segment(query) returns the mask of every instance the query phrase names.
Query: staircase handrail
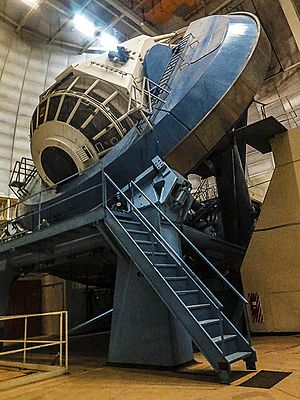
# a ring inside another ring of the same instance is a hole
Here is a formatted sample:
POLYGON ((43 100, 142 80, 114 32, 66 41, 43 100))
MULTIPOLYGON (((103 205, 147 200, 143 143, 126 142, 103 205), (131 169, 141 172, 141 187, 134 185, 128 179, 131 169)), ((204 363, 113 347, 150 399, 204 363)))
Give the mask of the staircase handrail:
POLYGON ((163 212, 147 195, 143 192, 135 182, 132 181, 130 182, 142 195, 162 216, 176 231, 184 240, 195 252, 210 268, 222 281, 243 303, 248 304, 247 299, 243 296, 241 294, 219 271, 204 255, 183 233, 163 212))
MULTIPOLYGON (((190 277, 198 286, 202 288, 202 289, 216 306, 219 310, 223 309, 223 305, 217 298, 203 283, 198 277, 191 269, 186 263, 169 244, 161 235, 155 228, 139 210, 134 204, 110 177, 104 172, 104 176, 119 192, 124 199, 125 199, 135 212, 136 215, 146 227, 149 231, 153 233, 155 237, 165 249, 167 249, 173 258, 183 266, 185 271, 190 277)), ((112 215, 111 211, 105 203, 103 204, 112 215)))

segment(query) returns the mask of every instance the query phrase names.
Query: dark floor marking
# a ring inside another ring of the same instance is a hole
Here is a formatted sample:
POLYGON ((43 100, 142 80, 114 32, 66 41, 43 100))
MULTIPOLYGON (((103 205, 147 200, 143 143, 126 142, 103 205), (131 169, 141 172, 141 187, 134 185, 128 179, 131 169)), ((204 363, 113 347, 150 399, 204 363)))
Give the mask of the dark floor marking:
POLYGON ((291 372, 287 372, 271 371, 261 370, 263 371, 258 372, 255 376, 244 382, 238 385, 239 386, 250 387, 266 389, 270 389, 291 374, 291 372))

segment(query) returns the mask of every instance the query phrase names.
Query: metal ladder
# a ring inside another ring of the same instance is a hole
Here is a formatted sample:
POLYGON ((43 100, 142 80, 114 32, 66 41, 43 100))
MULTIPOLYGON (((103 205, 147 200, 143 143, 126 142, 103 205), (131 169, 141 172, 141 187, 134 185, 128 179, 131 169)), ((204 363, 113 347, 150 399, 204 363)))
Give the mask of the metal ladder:
MULTIPOLYGON (((133 203, 129 197, 118 187, 108 175, 104 173, 106 179, 121 195, 129 206, 130 212, 120 212, 112 211, 104 201, 105 213, 104 221, 107 228, 114 239, 115 245, 127 253, 173 315, 182 323, 194 342, 218 375, 222 383, 230 383, 230 364, 243 359, 249 369, 255 369, 256 353, 251 345, 250 336, 247 340, 222 312, 222 305, 214 295, 194 273, 180 256, 172 248, 156 229, 133 203)), ((166 223, 171 225, 189 242, 183 234, 134 182, 130 182, 131 187, 138 191, 159 212, 166 223)), ((221 276, 223 281, 246 303, 248 303, 239 292, 207 260, 217 274, 221 276)))
POLYGON ((159 82, 160 87, 165 87, 168 83, 169 79, 173 72, 184 50, 187 43, 190 38, 190 35, 186 35, 188 36, 183 37, 178 45, 174 48, 172 57, 171 58, 159 82))
MULTIPOLYGON (((155 96, 161 98, 159 99, 164 99, 168 96, 170 87, 169 87, 168 83, 173 72, 180 58, 181 58, 187 43, 192 35, 190 34, 181 39, 179 43, 173 50, 173 54, 169 61, 165 70, 159 82, 155 92, 155 96)), ((160 103, 161 103, 158 99, 154 99, 152 102, 153 107, 160 103)), ((155 118, 160 107, 158 107, 153 115, 152 114, 151 121, 155 118)))

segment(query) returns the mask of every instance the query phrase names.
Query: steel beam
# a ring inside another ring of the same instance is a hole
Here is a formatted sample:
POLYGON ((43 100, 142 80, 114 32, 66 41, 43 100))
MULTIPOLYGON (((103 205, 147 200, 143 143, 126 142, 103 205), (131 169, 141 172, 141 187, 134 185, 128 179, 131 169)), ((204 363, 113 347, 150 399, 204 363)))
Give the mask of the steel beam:
MULTIPOLYGON (((73 17, 73 16, 71 13, 67 18, 65 22, 62 25, 53 35, 48 42, 50 45, 53 41, 62 30, 72 21, 73 17)), ((77 10, 78 13, 82 12, 91 2, 93 0, 87 0, 82 7, 77 10)))
POLYGON ((300 21, 299 16, 296 10, 295 5, 293 0, 279 0, 279 2, 284 13, 289 26, 291 30, 296 43, 299 51, 300 51, 300 21))
MULTIPOLYGON (((115 17, 119 17, 119 15, 113 11, 97 0, 89 0, 76 12, 80 12, 82 11, 92 2, 96 4, 100 7, 108 12, 115 17)), ((48 42, 49 44, 53 43, 53 42, 59 33, 63 31, 64 28, 68 26, 68 25, 72 20, 74 15, 68 14, 67 19, 62 25, 53 35, 49 40, 48 42)), ((140 29, 131 25, 131 24, 124 20, 123 23, 138 33, 143 34, 144 32, 140 29)), ((58 11, 63 11, 60 9, 58 9, 58 11)))
POLYGON ((62 8, 53 3, 53 1, 49 0, 45 0, 45 4, 46 3, 53 8, 63 14, 67 16, 67 18, 70 14, 62 8))
MULTIPOLYGON (((153 35, 157 35, 158 33, 155 29, 151 27, 148 23, 144 21, 138 16, 131 11, 119 1, 117 0, 104 0, 104 1, 122 14, 128 18, 134 23, 141 27, 144 33, 145 33, 152 36, 153 35)), ((141 4, 140 2, 139 7, 141 4)))
POLYGON ((28 245, 62 234, 77 228, 83 227, 83 226, 95 223, 98 221, 103 219, 104 212, 103 208, 99 208, 89 212, 88 214, 81 214, 64 221, 58 223, 47 228, 35 231, 10 241, 2 243, 0 247, 0 252, 1 254, 11 250, 12 248, 14 249, 28 245))
POLYGON ((0 17, 2 18, 16 27, 18 26, 18 23, 14 20, 2 12, 0 12, 0 17))
MULTIPOLYGON (((116 25, 119 21, 123 20, 125 16, 132 20, 132 22, 141 26, 143 32, 141 33, 147 33, 151 35, 157 35, 157 34, 153 29, 148 27, 148 24, 145 24, 140 18, 136 16, 132 13, 126 10, 124 6, 119 4, 114 1, 110 1, 109 4, 122 14, 118 16, 110 23, 97 35, 89 42, 84 46, 80 52, 80 54, 82 54, 88 50, 91 45, 95 43, 95 42, 102 34, 102 33, 116 25)), ((138 6, 137 6, 133 9, 135 10, 145 1, 143 0, 142 1, 138 6)), ((95 1, 100 7, 101 5, 98 1, 95 1)))
MULTIPOLYGON (((119 13, 118 15, 116 12, 114 12, 104 4, 97 0, 93 0, 93 2, 103 9, 105 10, 115 17, 119 17, 119 13)), ((139 29, 140 25, 139 23, 138 26, 134 26, 125 20, 124 21, 124 18, 122 22, 133 30, 135 30, 137 33, 144 34, 144 32, 140 27, 139 29)))
POLYGON ((22 28, 25 24, 30 18, 36 10, 38 7, 44 0, 38 0, 31 8, 28 12, 22 19, 19 23, 16 29, 17 34, 22 28))

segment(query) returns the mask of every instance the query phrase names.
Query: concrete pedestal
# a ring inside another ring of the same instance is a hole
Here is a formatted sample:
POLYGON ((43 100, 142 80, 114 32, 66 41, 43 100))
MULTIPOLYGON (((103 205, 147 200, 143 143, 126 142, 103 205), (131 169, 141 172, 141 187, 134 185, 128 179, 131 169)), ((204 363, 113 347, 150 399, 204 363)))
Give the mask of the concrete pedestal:
POLYGON ((254 232, 242 266, 242 276, 244 288, 250 302, 250 323, 252 332, 299 332, 300 328, 300 127, 279 135, 273 140, 272 145, 276 166, 262 209, 256 228, 254 232))
MULTIPOLYGON (((132 261, 119 257, 117 267, 112 324, 109 353, 109 362, 111 363, 147 366, 149 367, 174 368, 193 361, 192 341, 189 335, 179 321, 174 318, 158 295, 132 261)), ((142 210, 143 214, 150 221, 177 253, 181 255, 181 247, 179 235, 170 225, 162 223, 158 212, 149 207, 142 210)))
POLYGON ((119 258, 118 263, 115 289, 114 306, 109 352, 109 363, 169 368, 173 368, 189 362, 193 360, 192 345, 191 339, 182 326, 170 313, 159 297, 146 280, 140 273, 135 265, 131 262, 127 263, 124 259, 119 258))

